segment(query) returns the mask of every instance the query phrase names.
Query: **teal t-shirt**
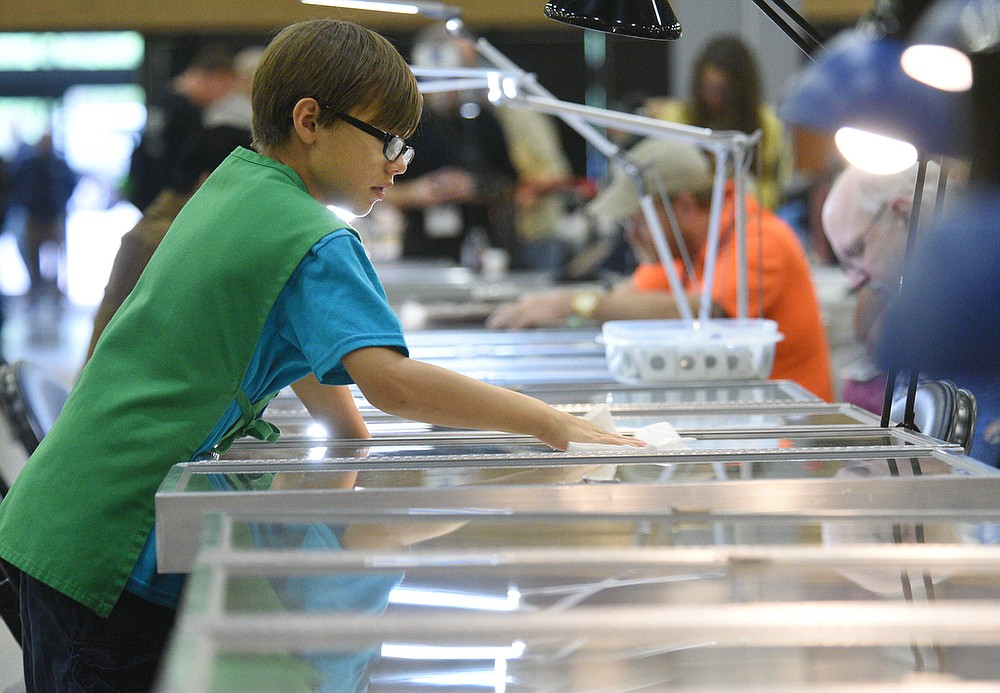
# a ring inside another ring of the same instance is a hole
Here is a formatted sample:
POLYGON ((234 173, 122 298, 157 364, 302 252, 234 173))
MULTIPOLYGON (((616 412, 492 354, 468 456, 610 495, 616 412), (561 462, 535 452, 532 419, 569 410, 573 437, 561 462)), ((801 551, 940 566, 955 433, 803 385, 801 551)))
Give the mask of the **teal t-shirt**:
MULTIPOLYGON (((330 234, 316 243, 291 276, 267 318, 242 385, 243 390, 251 401, 255 401, 313 372, 327 385, 344 385, 353 382, 340 361, 343 356, 359 348, 377 346, 394 348, 405 354, 407 350, 400 323, 388 304, 383 288, 359 240, 346 228, 330 234)), ((180 574, 160 574, 156 572, 155 526, 125 587, 128 591, 152 602, 172 608, 177 607, 185 576, 180 574)), ((198 455, 210 450, 240 418, 240 408, 234 400, 199 449, 198 455)))

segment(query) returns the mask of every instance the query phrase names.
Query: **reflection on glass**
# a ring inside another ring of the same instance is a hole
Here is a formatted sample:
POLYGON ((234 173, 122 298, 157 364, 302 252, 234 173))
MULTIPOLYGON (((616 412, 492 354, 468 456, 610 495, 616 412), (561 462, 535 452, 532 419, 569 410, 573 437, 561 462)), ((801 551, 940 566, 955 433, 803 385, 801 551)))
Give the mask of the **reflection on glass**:
POLYGON ((797 459, 793 457, 749 460, 687 457, 652 456, 648 462, 637 456, 618 463, 614 458, 585 458, 562 464, 559 457, 534 462, 530 459, 464 460, 435 464, 433 456, 399 464, 383 463, 373 455, 367 465, 348 465, 344 459, 331 463, 320 462, 312 469, 285 472, 261 471, 211 472, 207 463, 190 474, 185 492, 212 491, 345 490, 462 487, 490 485, 646 484, 742 480, 843 478, 845 468, 857 470, 863 462, 870 470, 879 469, 878 476, 914 477, 964 474, 962 468, 952 466, 943 458, 927 456, 863 460, 848 458, 797 459))

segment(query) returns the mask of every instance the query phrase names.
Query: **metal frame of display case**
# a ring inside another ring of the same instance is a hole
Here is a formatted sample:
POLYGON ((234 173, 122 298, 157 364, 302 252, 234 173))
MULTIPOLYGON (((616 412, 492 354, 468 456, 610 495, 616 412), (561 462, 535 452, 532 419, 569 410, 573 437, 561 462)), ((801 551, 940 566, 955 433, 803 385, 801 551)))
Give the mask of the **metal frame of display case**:
MULTIPOLYGON (((250 440, 233 445, 225 454, 211 459, 232 460, 276 460, 320 462, 375 457, 389 464, 397 460, 406 462, 415 457, 428 457, 433 448, 433 458, 460 461, 516 459, 521 455, 536 460, 541 456, 547 461, 563 459, 566 454, 556 452, 531 436, 489 432, 463 431, 425 431, 411 434, 383 435, 368 439, 337 439, 296 435, 284 436, 276 442, 250 440)), ((903 429, 895 429, 834 426, 815 426, 806 430, 802 427, 787 427, 779 429, 731 429, 684 431, 676 449, 666 449, 653 453, 630 450, 622 451, 623 456, 640 454, 644 460, 656 462, 656 456, 683 457, 737 451, 744 455, 768 453, 790 456, 800 452, 813 456, 824 454, 839 455, 853 449, 860 455, 894 453, 902 456, 941 448, 960 452, 959 446, 903 429)))
MULTIPOLYGON (((609 380, 566 383, 546 383, 535 385, 512 385, 507 387, 553 404, 614 403, 616 395, 627 399, 644 395, 650 396, 650 403, 689 404, 717 402, 757 404, 793 404, 805 402, 823 402, 820 398, 793 381, 783 380, 693 381, 664 384, 630 384, 609 380)), ((267 410, 269 414, 296 415, 306 411, 290 389, 283 389, 272 401, 267 410)), ((365 406, 370 407, 356 386, 352 386, 356 397, 365 406)))
MULTIPOLYGON (((613 414, 671 415, 702 414, 706 411, 721 414, 745 414, 749 411, 762 414, 790 415, 796 413, 840 414, 851 418, 864 425, 878 424, 879 419, 876 415, 855 405, 846 403, 829 403, 821 401, 769 402, 710 401, 698 402, 612 402, 605 402, 613 414)), ((310 418, 303 406, 287 405, 275 411, 267 410, 267 418, 304 421, 310 418)), ((585 414, 598 403, 567 402, 553 405, 558 409, 576 414, 585 414)), ((366 419, 399 418, 368 406, 362 412, 366 419)))
MULTIPOLYGON (((401 556, 415 554, 422 561, 433 555, 433 563, 448 562, 452 553, 460 560, 469 553, 500 555, 505 551, 544 550, 532 557, 557 563, 568 557, 569 562, 579 560, 578 549, 600 549, 602 561, 611 552, 622 549, 621 556, 671 556, 652 553, 656 549, 700 546, 704 552, 685 554, 701 560, 723 560, 727 563, 758 563, 761 570, 773 565, 822 565, 844 568, 852 561, 884 560, 878 546, 949 545, 985 545, 1000 553, 1000 506, 979 511, 974 521, 966 511, 944 508, 895 509, 890 517, 878 508, 800 510, 787 512, 733 511, 679 512, 674 509, 644 509, 632 512, 612 512, 601 509, 565 510, 485 511, 481 509, 329 508, 318 510, 253 511, 244 509, 208 513, 204 519, 197 562, 237 561, 250 554, 251 560, 302 548, 281 531, 251 542, 239 529, 253 524, 298 529, 314 524, 340 528, 359 525, 379 537, 401 537, 393 548, 327 548, 353 565, 373 565, 384 560, 375 555, 392 555, 386 562, 403 564, 410 560, 401 556), (760 534, 720 544, 715 534, 701 545, 687 527, 696 524, 709 525, 751 523, 760 534), (896 524, 915 529, 911 532, 890 532, 878 541, 877 530, 896 524), (807 528, 833 524, 846 531, 824 535, 807 528), (792 546, 796 549, 776 559, 767 552, 777 546, 792 546), (844 546, 852 546, 850 561, 842 562, 844 546), (916 532, 916 526, 921 526, 934 531, 916 532), (721 553, 714 550, 721 545, 726 549, 721 553)), ((977 570, 997 573, 997 587, 1000 591, 1000 562, 991 565, 981 550, 970 553, 953 551, 948 559, 922 552, 917 555, 935 569, 954 559, 972 561, 977 570)), ((893 560, 912 559, 915 554, 898 553, 893 560)))
MULTIPOLYGON (((645 420, 642 425, 664 421, 672 423, 679 432, 761 429, 773 428, 780 425, 784 429, 814 430, 819 425, 843 427, 852 426, 883 429, 877 416, 852 404, 840 403, 819 402, 766 403, 715 402, 693 403, 607 403, 611 416, 641 418, 645 420), (776 418, 810 417, 819 418, 821 422, 800 424, 752 422, 748 425, 727 425, 722 417, 761 418, 768 416, 776 418), (685 424, 684 419, 714 417, 710 426, 695 421, 685 424), (836 422, 830 420, 839 417, 842 421, 836 422)), ((391 431, 409 431, 458 430, 441 428, 368 408, 361 410, 365 420, 370 426, 386 428, 391 431)), ((295 427, 306 430, 314 423, 303 408, 299 412, 267 413, 266 418, 279 426, 295 427)), ((582 416, 591 411, 595 404, 571 404, 555 405, 557 409, 582 416)))
MULTIPOLYGON (((678 513, 691 518, 711 519, 746 514, 777 516, 820 512, 891 517, 903 511, 919 510, 929 519, 944 512, 973 518, 990 515, 1000 494, 1000 473, 970 459, 937 450, 926 456, 940 462, 956 464, 955 476, 893 476, 860 478, 780 479, 667 483, 494 484, 443 487, 351 488, 312 487, 259 490, 191 490, 192 481, 200 474, 246 473, 259 476, 276 471, 305 474, 349 471, 356 466, 329 464, 230 464, 222 462, 187 463, 174 466, 156 494, 156 536, 160 571, 179 572, 189 570, 197 553, 202 517, 212 512, 252 509, 261 512, 321 512, 330 508, 364 510, 393 508, 420 511, 456 510, 518 512, 546 509, 555 512, 594 511, 620 513, 647 511, 678 513)), ((885 457, 904 471, 907 458, 885 457)), ((605 463, 609 458, 595 457, 605 463)))

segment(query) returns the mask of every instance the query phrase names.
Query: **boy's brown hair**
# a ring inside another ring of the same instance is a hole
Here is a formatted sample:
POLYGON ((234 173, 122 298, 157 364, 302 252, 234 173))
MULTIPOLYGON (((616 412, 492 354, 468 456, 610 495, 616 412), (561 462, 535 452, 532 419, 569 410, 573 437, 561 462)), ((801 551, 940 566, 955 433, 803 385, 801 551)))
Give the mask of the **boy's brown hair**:
POLYGON ((312 97, 324 106, 319 121, 321 126, 328 127, 335 123, 337 113, 374 108, 378 115, 371 121, 374 126, 405 138, 413 133, 419 121, 423 101, 415 77, 396 49, 381 35, 353 23, 327 19, 319 19, 292 24, 281 31, 267 46, 253 79, 252 94, 252 127, 254 147, 259 150, 284 144, 291 135, 293 108, 300 99, 312 97))

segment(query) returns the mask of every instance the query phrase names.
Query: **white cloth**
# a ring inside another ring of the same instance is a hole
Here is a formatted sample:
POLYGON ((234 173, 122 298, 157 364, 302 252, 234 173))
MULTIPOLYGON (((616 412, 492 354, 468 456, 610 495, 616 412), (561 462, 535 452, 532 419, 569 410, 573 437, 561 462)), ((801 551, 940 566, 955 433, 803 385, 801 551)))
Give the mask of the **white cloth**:
MULTIPOLYGON (((632 436, 647 443, 645 447, 637 448, 621 445, 594 443, 585 443, 570 441, 566 452, 621 451, 627 450, 631 452, 652 453, 664 450, 684 448, 686 442, 694 439, 681 437, 669 422, 659 422, 636 429, 632 436)), ((618 433, 608 405, 603 403, 597 405, 583 416, 604 431, 610 433, 618 433)))

